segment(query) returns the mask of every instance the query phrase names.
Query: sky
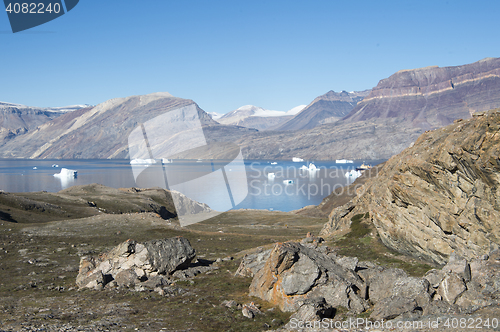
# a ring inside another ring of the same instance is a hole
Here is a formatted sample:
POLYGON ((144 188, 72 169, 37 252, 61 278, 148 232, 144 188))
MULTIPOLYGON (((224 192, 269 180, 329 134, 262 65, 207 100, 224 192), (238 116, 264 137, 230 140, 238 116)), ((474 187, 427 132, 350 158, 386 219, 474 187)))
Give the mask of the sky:
POLYGON ((399 70, 432 66, 455 66, 474 62, 487 57, 500 57, 500 31, 498 24, 500 1, 413 1, 334 1, 292 1, 144 0, 81 0, 73 10, 50 22, 23 32, 12 33, 6 12, 0 12, 0 101, 43 107, 53 107, 77 104, 97 104, 113 98, 167 91, 177 97, 192 99, 205 111, 224 113, 249 104, 273 110, 286 111, 300 104, 309 104, 314 98, 329 91, 352 91, 369 89, 399 70))

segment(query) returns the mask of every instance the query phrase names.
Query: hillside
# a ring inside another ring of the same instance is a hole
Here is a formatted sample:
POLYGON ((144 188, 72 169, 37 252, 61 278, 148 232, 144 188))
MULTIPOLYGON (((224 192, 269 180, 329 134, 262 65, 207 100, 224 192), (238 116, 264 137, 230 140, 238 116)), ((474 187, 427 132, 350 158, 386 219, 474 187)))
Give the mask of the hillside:
POLYGON ((272 127, 273 130, 294 130, 311 129, 319 125, 323 124, 336 122, 345 116, 348 115, 361 100, 368 95, 369 90, 358 92, 350 92, 342 91, 338 93, 331 91, 314 99, 309 105, 291 119, 281 125, 272 127))
POLYGON ((333 210, 330 215, 330 220, 321 233, 326 235, 347 232, 353 215, 369 212, 371 221, 375 226, 381 239, 385 245, 397 251, 439 263, 445 263, 449 255, 454 252, 464 257, 473 258, 487 253, 500 245, 500 199, 500 109, 476 114, 472 119, 455 121, 452 125, 432 131, 427 131, 411 146, 388 160, 376 178, 369 179, 363 187, 357 191, 357 197, 348 203, 333 210))
MULTIPOLYGON (((193 101, 174 97, 167 93, 156 93, 142 96, 134 96, 109 100, 94 107, 89 107, 65 114, 53 120, 42 125, 35 130, 5 143, 0 149, 0 156, 5 157, 42 158, 128 158, 127 138, 131 131, 144 122, 168 111, 180 107, 195 104, 193 101)), ((202 109, 197 108, 202 125, 217 125, 202 109)))
POLYGON ((474 112, 489 110, 500 106, 500 58, 487 58, 474 63, 458 66, 441 68, 436 66, 409 70, 402 70, 379 82, 377 86, 371 90, 370 94, 359 103, 352 112, 343 119, 344 124, 375 119, 386 119, 397 118, 405 128, 420 128, 426 130, 445 126, 460 118, 470 118, 474 112))

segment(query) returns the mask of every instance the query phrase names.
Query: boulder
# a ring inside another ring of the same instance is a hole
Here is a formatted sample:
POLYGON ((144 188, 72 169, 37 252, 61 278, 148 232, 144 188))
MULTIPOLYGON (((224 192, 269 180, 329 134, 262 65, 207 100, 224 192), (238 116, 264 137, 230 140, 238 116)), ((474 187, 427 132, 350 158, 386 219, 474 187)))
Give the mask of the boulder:
MULTIPOLYGON (((295 313, 290 316, 290 321, 311 322, 324 320, 322 319, 326 318, 333 318, 335 314, 335 309, 328 305, 324 298, 319 297, 321 298, 309 299, 303 302, 295 313)), ((289 329, 291 326, 290 322, 284 326, 289 329)))
POLYGON ((364 311, 368 304, 358 295, 365 287, 364 283, 354 271, 349 270, 338 264, 330 257, 321 252, 295 242, 277 243, 265 264, 255 275, 250 286, 250 296, 256 296, 277 305, 284 311, 297 311, 305 300, 321 297, 325 298, 326 303, 332 307, 342 306, 358 313, 364 311))
POLYGON ((245 255, 242 260, 236 272, 235 271, 235 276, 248 277, 252 277, 263 267, 271 252, 271 249, 263 250, 263 248, 259 248, 258 252, 250 254, 245 255))
POLYGON ((448 263, 442 268, 442 272, 448 273, 452 272, 457 274, 463 278, 465 282, 471 281, 471 271, 470 266, 466 259, 463 258, 454 252, 451 253, 448 263))
POLYGON ((464 281, 462 277, 454 273, 446 273, 438 289, 438 294, 446 301, 451 304, 454 304, 456 299, 467 289, 464 281))
POLYGON ((101 280, 96 275, 101 274, 103 286, 110 281, 114 281, 118 286, 125 287, 131 287, 140 282, 148 279, 159 274, 169 275, 179 269, 186 268, 195 256, 195 252, 186 238, 179 237, 149 241, 142 243, 138 243, 132 240, 128 240, 120 244, 108 252, 102 254, 97 257, 81 257, 79 273, 76 279, 77 285, 81 288, 95 288, 94 280, 101 280))
POLYGON ((427 279, 429 282, 431 287, 436 288, 438 288, 441 283, 441 282, 444 277, 445 273, 441 270, 436 269, 432 269, 427 272, 426 273, 423 278, 427 279))
POLYGON ((412 312, 417 308, 417 302, 413 299, 405 297, 399 296, 391 296, 381 300, 376 303, 370 316, 371 319, 378 320, 387 320, 392 319, 400 315, 405 313, 412 312))
POLYGON ((402 269, 394 268, 390 268, 386 269, 383 269, 373 275, 367 280, 368 288, 368 295, 370 302, 375 303, 389 296, 391 296, 394 285, 398 279, 407 277, 407 274, 402 269))
POLYGON ((430 285, 428 280, 423 278, 411 277, 404 277, 397 280, 394 285, 391 294, 393 296, 398 296, 415 299, 419 307, 423 308, 428 305, 431 299, 429 292, 430 285))

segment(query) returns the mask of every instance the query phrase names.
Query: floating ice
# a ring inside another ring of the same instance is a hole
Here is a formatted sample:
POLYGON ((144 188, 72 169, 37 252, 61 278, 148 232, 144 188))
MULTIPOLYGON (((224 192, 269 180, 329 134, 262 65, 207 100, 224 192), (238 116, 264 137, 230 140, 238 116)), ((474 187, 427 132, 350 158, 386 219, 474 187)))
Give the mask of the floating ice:
POLYGON ((77 172, 78 171, 69 169, 63 168, 62 167, 60 173, 58 173, 54 174, 55 177, 66 178, 76 178, 77 176, 77 172))

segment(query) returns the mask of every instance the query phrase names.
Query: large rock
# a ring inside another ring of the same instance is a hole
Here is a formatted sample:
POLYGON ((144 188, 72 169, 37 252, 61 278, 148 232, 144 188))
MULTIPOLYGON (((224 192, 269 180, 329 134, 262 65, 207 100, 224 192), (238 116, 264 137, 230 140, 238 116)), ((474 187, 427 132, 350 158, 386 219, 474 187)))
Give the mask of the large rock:
POLYGON ((407 274, 402 269, 392 268, 388 268, 377 272, 367 280, 368 288, 368 297, 372 303, 376 303, 380 300, 385 298, 391 296, 392 291, 397 280, 401 278, 406 278, 407 274))
POLYGON ((443 279, 438 289, 438 293, 442 296, 443 300, 444 300, 451 304, 455 303, 456 299, 464 292, 465 292, 467 288, 463 279, 463 278, 456 274, 452 273, 447 273, 443 279))
POLYGON ((236 272, 235 271, 235 276, 248 277, 253 277, 265 264, 271 253, 271 249, 263 250, 263 248, 259 248, 257 252, 255 253, 248 254, 243 257, 241 262, 236 272))
POLYGON ((359 313, 365 310, 367 306, 366 302, 358 295, 365 287, 364 283, 354 271, 345 268, 338 264, 328 255, 298 243, 288 242, 276 244, 264 266, 255 274, 250 287, 250 296, 256 296, 277 305, 284 311, 296 311, 305 300, 321 297, 324 298, 327 304, 332 307, 342 306, 359 313))
POLYGON ((392 319, 402 314, 414 311, 417 307, 417 302, 413 299, 405 297, 399 296, 392 296, 384 299, 378 302, 374 307, 369 317, 375 320, 385 320, 392 319))
POLYGON ((128 240, 120 244, 107 253, 102 254, 97 257, 81 257, 79 273, 76 280, 77 285, 81 288, 99 288, 100 284, 104 285, 114 279, 118 286, 131 287, 137 283, 159 274, 170 275, 176 270, 188 267, 191 261, 195 256, 195 251, 191 246, 188 240, 182 237, 148 241, 143 243, 139 243, 132 240, 128 240), (98 277, 100 274, 102 278, 98 277))

